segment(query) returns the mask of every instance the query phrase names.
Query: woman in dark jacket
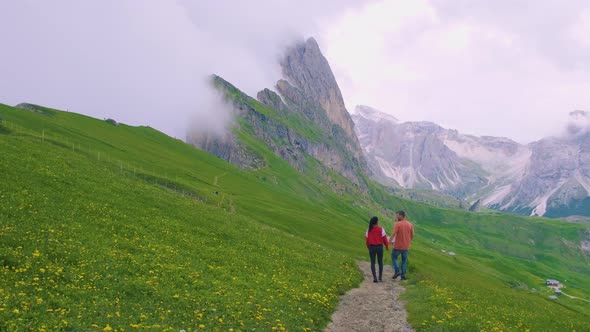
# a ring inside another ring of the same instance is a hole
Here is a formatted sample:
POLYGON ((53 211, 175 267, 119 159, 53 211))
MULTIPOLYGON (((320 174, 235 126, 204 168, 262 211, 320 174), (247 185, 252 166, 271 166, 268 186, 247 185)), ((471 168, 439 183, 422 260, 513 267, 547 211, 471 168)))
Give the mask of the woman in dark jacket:
POLYGON ((366 245, 369 250, 369 253, 371 261, 371 269, 373 277, 373 282, 376 283, 379 281, 382 282, 383 264, 383 246, 384 244, 389 251, 388 243, 388 239, 386 233, 383 228, 378 225, 378 218, 373 216, 370 220, 368 231, 366 233, 366 245), (379 277, 377 280, 375 265, 375 259, 377 258, 379 266, 379 277))

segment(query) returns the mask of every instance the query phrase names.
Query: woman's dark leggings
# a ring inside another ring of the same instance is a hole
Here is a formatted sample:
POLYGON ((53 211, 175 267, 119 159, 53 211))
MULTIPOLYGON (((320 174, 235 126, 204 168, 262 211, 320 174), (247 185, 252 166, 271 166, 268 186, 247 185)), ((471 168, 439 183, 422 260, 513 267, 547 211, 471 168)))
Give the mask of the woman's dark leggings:
POLYGON ((371 268, 372 274, 374 279, 377 279, 375 265, 375 259, 377 258, 379 266, 379 279, 382 279, 383 267, 383 246, 382 244, 380 245, 370 245, 369 248, 369 252, 371 263, 371 268))

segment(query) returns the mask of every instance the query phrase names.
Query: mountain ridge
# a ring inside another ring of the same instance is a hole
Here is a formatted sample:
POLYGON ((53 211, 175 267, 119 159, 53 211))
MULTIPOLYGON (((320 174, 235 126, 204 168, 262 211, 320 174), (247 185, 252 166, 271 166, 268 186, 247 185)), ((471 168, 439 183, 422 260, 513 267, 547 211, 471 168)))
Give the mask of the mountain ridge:
POLYGON ((322 54, 316 41, 312 38, 291 47, 280 62, 284 77, 275 84, 276 92, 267 88, 258 92, 257 99, 251 98, 223 78, 213 75, 211 84, 224 95, 225 100, 231 107, 236 123, 234 129, 222 137, 195 132, 187 134, 187 141, 195 146, 244 168, 260 168, 265 164, 241 141, 239 131, 246 132, 252 137, 266 144, 278 155, 300 171, 310 167, 308 156, 317 160, 325 168, 319 171, 319 179, 327 179, 331 169, 353 182, 361 190, 367 191, 367 177, 370 173, 359 141, 354 131, 354 123, 345 107, 342 95, 328 62, 322 54))

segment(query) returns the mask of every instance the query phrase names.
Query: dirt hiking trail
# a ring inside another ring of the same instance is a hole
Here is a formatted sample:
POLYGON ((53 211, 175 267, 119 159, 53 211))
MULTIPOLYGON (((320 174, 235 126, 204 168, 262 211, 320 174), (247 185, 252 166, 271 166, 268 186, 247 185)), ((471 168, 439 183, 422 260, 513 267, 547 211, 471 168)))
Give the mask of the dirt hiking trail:
POLYGON ((393 274, 391 266, 386 265, 384 269, 383 282, 377 283, 373 283, 372 275, 370 269, 370 263, 362 261, 358 262, 358 266, 364 275, 364 279, 359 288, 353 289, 341 297, 341 301, 337 310, 331 317, 332 321, 325 330, 327 332, 347 332, 351 331, 366 332, 404 332, 415 331, 407 322, 407 314, 405 310, 404 303, 399 300, 399 294, 405 290, 400 284, 399 278, 393 282, 391 278, 393 274))

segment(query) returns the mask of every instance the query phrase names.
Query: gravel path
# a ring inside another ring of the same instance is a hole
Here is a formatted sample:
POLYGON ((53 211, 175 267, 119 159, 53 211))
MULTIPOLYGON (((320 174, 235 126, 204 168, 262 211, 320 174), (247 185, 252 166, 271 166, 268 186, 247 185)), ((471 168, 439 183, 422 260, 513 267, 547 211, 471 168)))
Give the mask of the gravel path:
POLYGON ((346 293, 341 299, 340 305, 337 310, 332 316, 332 321, 325 330, 327 332, 350 332, 354 331, 363 332, 373 332, 396 331, 405 332, 414 331, 412 327, 407 323, 407 314, 405 310, 404 303, 399 300, 399 294, 405 290, 400 284, 399 280, 392 281, 391 277, 393 274, 391 266, 385 266, 384 273, 384 281, 376 284, 372 282, 372 276, 370 270, 370 263, 362 261, 358 263, 359 269, 364 273, 364 280, 359 288, 354 289, 346 293))

